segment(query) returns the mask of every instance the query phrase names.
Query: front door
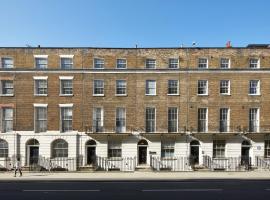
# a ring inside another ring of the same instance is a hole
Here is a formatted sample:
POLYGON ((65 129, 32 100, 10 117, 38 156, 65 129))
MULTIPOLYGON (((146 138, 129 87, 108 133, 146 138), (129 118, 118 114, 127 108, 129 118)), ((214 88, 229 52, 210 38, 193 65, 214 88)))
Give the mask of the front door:
POLYGON ((245 166, 248 166, 250 162, 249 152, 250 148, 250 147, 242 147, 241 152, 241 164, 245 166))
POLYGON ((31 165, 38 164, 39 154, 39 147, 34 146, 30 146, 29 149, 29 164, 31 165))
POLYGON ((87 165, 93 165, 95 163, 96 157, 96 147, 87 147, 87 165))
POLYGON ((199 164, 199 146, 191 146, 190 152, 191 160, 190 158, 191 162, 191 165, 199 164))
POLYGON ((147 147, 138 147, 139 149, 138 148, 139 154, 139 155, 138 158, 139 156, 138 163, 141 164, 146 164, 147 162, 147 147))

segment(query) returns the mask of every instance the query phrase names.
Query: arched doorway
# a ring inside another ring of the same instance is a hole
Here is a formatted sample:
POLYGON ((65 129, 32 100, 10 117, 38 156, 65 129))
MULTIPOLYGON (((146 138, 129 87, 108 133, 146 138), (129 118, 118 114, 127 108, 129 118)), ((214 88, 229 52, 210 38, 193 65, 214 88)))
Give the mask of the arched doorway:
POLYGON ((249 141, 245 140, 242 142, 241 149, 241 165, 248 166, 249 166, 251 161, 250 156, 250 151, 251 145, 249 141))
POLYGON ((140 165, 147 164, 147 152, 148 142, 145 140, 140 140, 137 145, 138 147, 138 164, 140 165))
POLYGON ((194 140, 190 142, 190 161, 192 166, 197 165, 195 164, 199 164, 199 149, 200 145, 199 141, 195 140, 194 140))
POLYGON ((86 165, 93 165, 95 163, 96 159, 96 142, 93 140, 88 140, 85 145, 86 149, 86 165))
POLYGON ((27 155, 26 153, 27 159, 27 165, 34 165, 38 164, 39 156, 39 141, 35 139, 31 139, 26 142, 26 151, 27 155))

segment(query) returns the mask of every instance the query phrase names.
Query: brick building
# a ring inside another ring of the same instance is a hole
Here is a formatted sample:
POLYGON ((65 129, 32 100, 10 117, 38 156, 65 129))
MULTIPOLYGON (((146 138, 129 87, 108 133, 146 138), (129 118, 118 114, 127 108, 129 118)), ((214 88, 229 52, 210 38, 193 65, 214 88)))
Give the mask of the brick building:
MULTIPOLYGON (((270 116, 270 49, 268 45, 249 45, 245 48, 79 48, 60 48, 4 47, 0 48, 0 114, 0 165, 6 167, 8 158, 20 157, 25 166, 50 160, 50 165, 55 159, 80 158, 80 167, 93 165, 98 158, 107 160, 107 167, 123 169, 123 164, 108 164, 109 159, 120 160, 126 158, 134 158, 132 165, 136 167, 152 165, 154 161, 164 162, 164 160, 173 162, 179 158, 185 167, 180 169, 188 170, 195 166, 206 166, 209 160, 219 168, 230 168, 229 158, 239 158, 239 167, 247 162, 252 166, 258 166, 258 160, 267 165, 270 154, 270 116)), ((161 164, 158 168, 174 168, 169 164, 161 164)))

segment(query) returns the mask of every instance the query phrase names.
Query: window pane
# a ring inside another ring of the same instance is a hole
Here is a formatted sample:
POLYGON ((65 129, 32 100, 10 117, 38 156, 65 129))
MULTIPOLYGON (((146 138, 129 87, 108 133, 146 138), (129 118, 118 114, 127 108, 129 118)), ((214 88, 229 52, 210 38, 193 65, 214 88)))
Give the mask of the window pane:
POLYGON ((178 94, 178 80, 169 80, 168 83, 168 94, 178 94))
POLYGON ((2 113, 2 132, 8 132, 13 131, 13 109, 11 108, 3 108, 2 113))
POLYGON ((94 61, 94 68, 96 69, 100 69, 104 68, 104 59, 95 58, 94 61))
POLYGON ((207 130, 207 108, 199 108, 198 111, 198 132, 206 132, 207 130))
POLYGON ((149 69, 155 69, 156 67, 156 60, 154 59, 146 59, 146 68, 149 69))
POLYGON ((168 132, 177 132, 178 130, 177 131, 178 127, 178 113, 177 108, 173 107, 171 108, 169 108, 168 111, 168 132))
POLYGON ((126 59, 117 59, 117 68, 120 69, 125 69, 127 67, 127 63, 126 59))
POLYGON ((156 81, 152 80, 147 80, 146 83, 146 94, 151 95, 156 95, 156 81))
POLYGON ((3 58, 1 59, 2 63, 2 68, 13 68, 13 59, 11 58, 3 58))
POLYGON ((73 67, 73 59, 71 58, 61 58, 61 69, 72 69, 73 67))
POLYGON ((126 94, 126 81, 124 80, 117 80, 116 83, 116 94, 121 94, 119 95, 123 94, 122 95, 126 94))
POLYGON ((66 107, 62 108, 61 109, 61 118, 62 128, 62 132, 72 131, 72 108, 66 107))
POLYGON ((36 64, 36 68, 39 69, 46 69, 48 64, 47 58, 35 58, 36 64))
POLYGON ((94 108, 93 111, 93 132, 103 132, 103 109, 101 108, 94 108))
POLYGON ((95 95, 104 95, 104 81, 102 80, 94 80, 94 91, 93 91, 95 95))
POLYGON ((73 87, 72 80, 61 80, 61 94, 73 94, 73 87))
POLYGON ((169 61, 169 67, 170 69, 174 69, 179 67, 179 59, 175 58, 170 58, 169 61))
POLYGON ((126 130, 126 121, 125 116, 126 118, 126 112, 125 108, 117 108, 116 111, 116 132, 125 132, 126 130))
POLYGON ((148 107, 147 109, 146 107, 146 132, 155 132, 155 108, 148 107))

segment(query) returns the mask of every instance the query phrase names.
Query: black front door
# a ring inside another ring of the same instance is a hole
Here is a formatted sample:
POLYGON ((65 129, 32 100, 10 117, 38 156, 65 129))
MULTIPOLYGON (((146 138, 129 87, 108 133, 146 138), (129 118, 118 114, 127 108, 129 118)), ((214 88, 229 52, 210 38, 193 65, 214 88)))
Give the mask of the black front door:
POLYGON ((199 163, 199 146, 191 146, 190 152, 190 156, 191 164, 194 165, 199 163))
POLYGON ((93 165, 95 163, 96 157, 96 147, 87 147, 87 164, 89 165, 93 165))
POLYGON ((39 154, 39 147, 35 147, 31 146, 29 148, 30 153, 29 151, 29 164, 31 165, 38 164, 39 154))
POLYGON ((139 147, 139 151, 138 149, 139 153, 139 161, 138 159, 139 164, 146 164, 147 162, 147 147, 139 147))
POLYGON ((241 164, 245 166, 248 166, 250 162, 249 152, 250 148, 250 147, 242 147, 241 152, 241 164))

